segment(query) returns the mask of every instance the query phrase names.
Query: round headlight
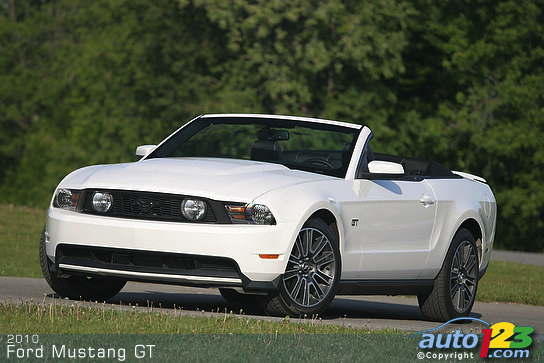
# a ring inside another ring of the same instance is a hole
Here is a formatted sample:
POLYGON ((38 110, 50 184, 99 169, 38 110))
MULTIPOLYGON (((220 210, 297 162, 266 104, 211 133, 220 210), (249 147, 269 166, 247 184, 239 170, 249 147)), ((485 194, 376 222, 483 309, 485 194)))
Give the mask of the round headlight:
POLYGON ((181 209, 183 216, 187 219, 191 221, 197 221, 201 220, 205 217, 207 209, 206 204, 204 201, 196 199, 184 199, 181 205, 181 209))
POLYGON ((97 212, 101 213, 105 213, 109 211, 111 209, 113 201, 113 198, 111 194, 102 192, 96 192, 93 194, 92 201, 92 208, 97 212))
POLYGON ((248 206, 248 210, 252 219, 254 223, 264 225, 272 225, 276 223, 275 219, 273 215, 267 206, 260 204, 255 204, 248 206))
POLYGON ((80 190, 60 189, 57 190, 55 198, 53 202, 53 206, 67 210, 76 211, 79 199, 80 194, 80 190))
POLYGON ((72 205, 72 194, 71 190, 65 189, 60 189, 58 192, 56 199, 56 202, 59 208, 70 208, 72 205))

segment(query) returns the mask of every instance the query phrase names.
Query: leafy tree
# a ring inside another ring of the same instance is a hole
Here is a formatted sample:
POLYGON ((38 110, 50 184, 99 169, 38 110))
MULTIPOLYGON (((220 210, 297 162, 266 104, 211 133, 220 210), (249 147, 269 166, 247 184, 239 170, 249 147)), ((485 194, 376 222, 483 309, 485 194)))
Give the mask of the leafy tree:
POLYGON ((187 7, 181 12, 177 3, 165 0, 158 2, 120 0, 75 2, 64 0, 33 8, 21 22, 4 18, 0 26, 1 46, 4 50, 0 59, 0 121, 4 130, 1 157, 2 198, 11 201, 44 205, 49 199, 54 187, 69 171, 81 166, 96 163, 129 161, 136 145, 144 143, 156 143, 194 114, 200 99, 206 96, 206 89, 213 80, 208 71, 218 61, 212 53, 214 27, 199 21, 203 12, 187 7))
POLYGON ((257 101, 257 111, 309 115, 343 119, 356 122, 376 119, 381 120, 383 116, 371 111, 383 106, 394 97, 382 81, 393 78, 404 71, 401 52, 406 43, 403 31, 406 25, 406 13, 410 11, 405 3, 392 1, 347 2, 338 0, 319 1, 299 0, 290 2, 276 1, 264 1, 248 2, 240 0, 229 2, 219 2, 212 0, 179 0, 184 7, 190 4, 205 10, 209 21, 226 33, 226 61, 223 65, 219 93, 231 98, 233 94, 248 95, 248 104, 252 106, 257 101))
POLYGON ((543 0, 516 1, 512 0, 393 1, 299 0, 292 1, 140 0, 0 0, 0 201, 46 206, 57 182, 72 169, 88 164, 131 161, 135 145, 157 142, 188 119, 205 112, 261 112, 316 116, 367 124, 374 131, 380 151, 435 159, 448 167, 485 176, 496 194, 499 211, 497 245, 513 249, 544 251, 544 199, 543 182, 544 144, 543 0))
POLYGON ((498 203, 499 213, 496 242, 502 247, 540 251, 544 250, 544 193, 539 186, 543 183, 542 169, 544 140, 543 85, 544 41, 542 1, 519 2, 507 0, 503 1, 450 1, 446 2, 418 1, 417 9, 425 9, 412 19, 410 41, 405 57, 408 77, 399 79, 400 98, 408 101, 400 112, 407 119, 422 121, 399 125, 405 135, 399 138, 407 151, 412 144, 419 155, 430 155, 452 168, 472 172, 486 177, 494 190, 498 203))

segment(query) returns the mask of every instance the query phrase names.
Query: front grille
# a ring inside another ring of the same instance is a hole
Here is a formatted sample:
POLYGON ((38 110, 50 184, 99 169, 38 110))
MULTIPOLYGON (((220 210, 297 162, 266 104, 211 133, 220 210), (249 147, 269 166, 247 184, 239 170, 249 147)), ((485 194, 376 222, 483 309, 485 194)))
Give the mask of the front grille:
MULTIPOLYGON (((133 191, 111 190, 99 190, 112 194, 113 198, 113 202, 112 209, 106 213, 101 213, 95 212, 92 208, 92 197, 94 190, 83 190, 84 197, 83 213, 109 216, 116 217, 142 219, 184 222, 193 222, 184 218, 181 212, 181 205, 183 200, 191 197, 172 194, 133 191)), ((207 214, 199 223, 228 223, 230 222, 222 204, 214 201, 203 198, 198 198, 207 202, 207 214), (216 213, 225 215, 225 216, 220 215, 219 222, 216 213)))

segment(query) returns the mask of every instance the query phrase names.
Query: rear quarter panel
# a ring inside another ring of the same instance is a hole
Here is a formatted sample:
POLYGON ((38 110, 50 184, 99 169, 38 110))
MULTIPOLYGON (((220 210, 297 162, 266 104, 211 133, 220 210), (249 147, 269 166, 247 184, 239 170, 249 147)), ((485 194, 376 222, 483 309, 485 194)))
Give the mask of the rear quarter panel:
POLYGON ((481 233, 482 255, 480 259, 480 272, 485 269, 489 261, 495 233, 496 211, 496 202, 490 187, 484 183, 467 179, 430 179, 429 183, 437 196, 437 212, 435 225, 429 248, 430 252, 426 267, 420 278, 434 278, 438 273, 442 265, 454 235, 465 222, 472 219, 477 222, 481 233))

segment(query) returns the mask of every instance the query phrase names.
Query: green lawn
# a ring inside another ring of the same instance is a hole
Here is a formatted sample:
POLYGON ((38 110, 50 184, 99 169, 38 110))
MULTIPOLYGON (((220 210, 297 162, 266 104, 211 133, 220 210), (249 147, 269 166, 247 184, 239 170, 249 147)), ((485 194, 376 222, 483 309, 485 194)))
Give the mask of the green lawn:
POLYGON ((38 253, 38 249, 41 232, 45 221, 46 211, 41 209, 9 205, 4 204, 0 206, 0 247, 2 251, 0 254, 0 276, 42 277, 38 253))
MULTIPOLYGON (((0 276, 42 277, 39 263, 38 252, 38 247, 40 235, 45 219, 46 211, 40 209, 8 205, 0 205, 0 247, 2 251, 0 255, 0 276)), ((544 266, 537 266, 520 264, 501 261, 492 261, 486 275, 480 282, 477 297, 478 301, 493 302, 506 302, 537 305, 544 305, 544 266)))
MULTIPOLYGON (((267 362, 275 363, 286 362, 418 362, 417 355, 420 351, 417 346, 418 339, 405 334, 272 334, 169 334, 147 335, 140 334, 104 335, 99 334, 51 335, 33 335, 29 337, 39 344, 30 343, 20 344, 24 348, 43 347, 43 358, 25 360, 21 361, 50 361, 115 362, 119 361, 134 362, 267 362), (98 357, 98 349, 108 350, 107 358, 88 359, 90 348, 94 349, 93 354, 98 357), (78 358, 68 360, 68 349, 74 350, 78 348, 78 358), (58 351, 62 346, 66 350, 55 357, 54 346, 58 351)), ((0 335, 0 355, 6 358, 8 337, 0 335)), ((541 354, 543 344, 535 345, 531 353, 535 356, 541 354)), ((478 356, 478 348, 473 348, 474 359, 462 361, 481 362, 478 356)), ((13 346, 10 361, 14 362, 19 360, 15 355, 13 346)), ((442 350, 435 353, 446 353, 442 350)), ((20 352, 21 356, 27 353, 20 352)))
MULTIPOLYGON (((94 304, 92 309, 65 301, 33 304, 29 302, 19 305, 0 303, 0 356, 16 358, 15 349, 20 348, 18 354, 25 354, 35 362, 32 349, 42 348, 42 358, 55 358, 55 350, 78 351, 78 357, 88 358, 85 354, 97 354, 100 349, 113 354, 109 361, 120 360, 137 361, 145 355, 146 361, 177 362, 197 362, 210 361, 233 362, 258 362, 377 361, 414 362, 421 361, 421 354, 435 355, 433 361, 455 361, 482 362, 479 357, 480 345, 469 349, 420 349, 418 345, 421 337, 413 338, 412 334, 390 329, 378 330, 359 329, 327 324, 319 319, 310 319, 302 323, 295 323, 286 318, 279 322, 273 322, 229 314, 213 317, 189 317, 181 311, 171 314, 139 310, 115 311, 111 305, 94 304), (18 338, 22 344, 13 344, 18 338), (461 358, 452 359, 453 354, 461 358)), ((544 344, 533 342, 530 348, 530 357, 534 360, 544 354, 544 344)))
MULTIPOLYGON (((334 324, 326 324, 320 319, 307 319, 307 323, 294 323, 287 317, 280 322, 262 320, 231 313, 226 313, 218 317, 201 317, 189 316, 181 310, 174 312, 165 313, 155 310, 131 309, 127 311, 116 311, 112 305, 101 303, 94 303, 90 308, 60 300, 49 303, 32 303, 28 302, 22 305, 17 305, 6 302, 0 303, 0 334, 12 333, 25 334, 70 334, 83 332, 87 334, 203 334, 356 334, 367 333, 371 331, 349 327, 344 327, 334 324)), ((397 333, 398 331, 391 329, 383 329, 371 333, 397 333)))
POLYGON ((538 266, 501 261, 494 260, 490 262, 488 270, 486 274, 480 281, 477 294, 477 300, 487 302, 506 302, 544 306, 544 266, 538 266))

